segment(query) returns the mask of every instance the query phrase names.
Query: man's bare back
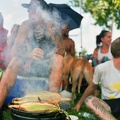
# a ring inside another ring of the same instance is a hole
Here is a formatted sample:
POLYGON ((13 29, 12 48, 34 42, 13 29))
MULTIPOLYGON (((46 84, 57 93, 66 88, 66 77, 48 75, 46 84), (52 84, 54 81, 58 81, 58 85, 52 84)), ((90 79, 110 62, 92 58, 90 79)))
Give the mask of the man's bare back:
POLYGON ((63 33, 62 37, 63 39, 63 43, 65 47, 65 51, 67 55, 68 54, 74 57, 75 55, 75 45, 74 41, 70 38, 69 37, 68 33, 69 35, 69 29, 70 31, 69 25, 66 25, 65 30, 64 28, 62 35, 63 33))
POLYGON ((63 41, 65 47, 65 51, 67 55, 68 54, 72 56, 75 56, 75 45, 73 40, 69 38, 64 38, 63 41))

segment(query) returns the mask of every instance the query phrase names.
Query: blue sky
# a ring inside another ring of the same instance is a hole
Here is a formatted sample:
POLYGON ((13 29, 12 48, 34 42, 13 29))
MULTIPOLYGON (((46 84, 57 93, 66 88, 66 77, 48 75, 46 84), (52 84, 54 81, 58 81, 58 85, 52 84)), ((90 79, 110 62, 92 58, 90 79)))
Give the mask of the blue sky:
MULTIPOLYGON (((86 49, 90 55, 93 51, 96 46, 95 44, 96 40, 95 41, 96 35, 97 35, 101 32, 102 28, 103 27, 95 26, 93 25, 94 21, 89 14, 86 14, 82 12, 82 16, 84 17, 81 24, 81 28, 76 30, 70 31, 70 36, 75 42, 76 49, 78 52, 81 51, 81 44, 82 42, 82 47, 86 49)), ((27 9, 24 8, 20 5, 23 3, 28 3, 31 1, 29 0, 1 0, 0 8, 0 12, 1 12, 4 18, 4 27, 10 31, 13 25, 16 24, 21 24, 22 22, 23 21, 27 19, 28 17, 27 9)), ((60 4, 64 3, 66 4, 70 1, 66 0, 44 0, 48 3, 53 3, 60 4)), ((113 34, 113 40, 118 37, 119 37, 120 31, 119 29, 118 31, 114 25, 113 34)), ((80 13, 80 8, 73 8, 72 6, 72 10, 73 9, 79 13, 80 13)))

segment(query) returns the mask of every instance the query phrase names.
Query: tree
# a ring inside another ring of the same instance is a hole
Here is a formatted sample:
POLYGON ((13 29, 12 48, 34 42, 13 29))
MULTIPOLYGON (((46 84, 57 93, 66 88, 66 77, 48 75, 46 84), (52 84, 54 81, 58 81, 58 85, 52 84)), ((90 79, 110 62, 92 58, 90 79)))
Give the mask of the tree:
POLYGON ((79 0, 70 0, 69 3, 71 6, 78 7, 79 5, 79 0))
MULTIPOLYGON (((76 0, 80 2, 78 3, 82 3, 82 7, 84 11, 85 12, 89 12, 95 20, 95 23, 93 24, 105 27, 111 30, 112 32, 113 24, 114 23, 115 23, 117 27, 118 30, 120 27, 120 0, 76 0)), ((69 1, 73 1, 75 0, 71 0, 69 1)))
POLYGON ((81 51, 80 53, 79 51, 79 57, 85 56, 87 52, 87 51, 84 47, 81 51))

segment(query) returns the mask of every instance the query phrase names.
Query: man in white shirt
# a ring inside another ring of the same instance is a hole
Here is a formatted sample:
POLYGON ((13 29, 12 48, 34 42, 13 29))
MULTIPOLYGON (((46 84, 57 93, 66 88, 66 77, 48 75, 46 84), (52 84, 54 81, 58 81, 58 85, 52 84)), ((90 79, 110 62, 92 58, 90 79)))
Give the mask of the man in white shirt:
POLYGON ((111 52, 114 58, 111 60, 97 66, 96 66, 94 74, 93 81, 88 87, 81 98, 78 102, 74 109, 77 111, 78 111, 83 103, 84 99, 85 100, 85 104, 91 109, 101 118, 105 120, 115 120, 117 119, 113 117, 120 117, 120 37, 113 41, 113 42, 111 46, 111 52), (96 89, 100 82, 101 86, 101 94, 102 100, 99 99, 95 97, 91 96, 90 96, 95 89, 96 89), (103 100, 105 101, 102 101, 103 100))

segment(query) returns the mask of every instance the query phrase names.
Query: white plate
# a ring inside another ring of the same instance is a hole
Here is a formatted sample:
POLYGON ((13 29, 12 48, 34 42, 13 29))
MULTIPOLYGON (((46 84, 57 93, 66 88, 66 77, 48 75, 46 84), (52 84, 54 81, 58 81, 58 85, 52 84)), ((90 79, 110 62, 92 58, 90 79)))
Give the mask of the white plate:
POLYGON ((73 115, 69 115, 71 119, 72 120, 78 120, 78 117, 73 115))

